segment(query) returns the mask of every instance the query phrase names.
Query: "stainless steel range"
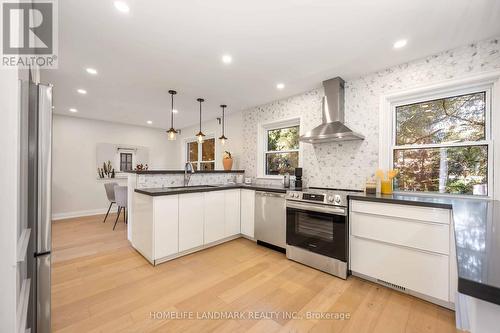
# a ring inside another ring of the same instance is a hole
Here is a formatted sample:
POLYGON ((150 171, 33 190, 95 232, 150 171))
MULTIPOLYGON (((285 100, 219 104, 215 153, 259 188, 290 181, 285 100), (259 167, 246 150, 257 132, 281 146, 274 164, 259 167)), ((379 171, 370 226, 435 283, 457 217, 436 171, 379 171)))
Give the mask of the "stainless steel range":
POLYGON ((351 193, 357 193, 361 191, 328 189, 324 188, 311 187, 300 191, 288 191, 286 197, 287 222, 286 241, 286 253, 288 258, 345 279, 347 278, 348 228, 347 196, 351 193))

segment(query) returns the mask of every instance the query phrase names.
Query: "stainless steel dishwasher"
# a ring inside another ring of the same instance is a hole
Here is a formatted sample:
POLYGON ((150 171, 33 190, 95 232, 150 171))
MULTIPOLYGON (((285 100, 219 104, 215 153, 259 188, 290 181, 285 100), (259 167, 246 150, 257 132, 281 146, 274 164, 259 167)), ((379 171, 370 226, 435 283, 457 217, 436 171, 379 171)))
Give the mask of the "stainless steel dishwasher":
POLYGON ((283 249, 286 247, 286 207, 285 194, 279 193, 256 191, 255 204, 255 239, 260 243, 262 242, 279 247, 283 249))

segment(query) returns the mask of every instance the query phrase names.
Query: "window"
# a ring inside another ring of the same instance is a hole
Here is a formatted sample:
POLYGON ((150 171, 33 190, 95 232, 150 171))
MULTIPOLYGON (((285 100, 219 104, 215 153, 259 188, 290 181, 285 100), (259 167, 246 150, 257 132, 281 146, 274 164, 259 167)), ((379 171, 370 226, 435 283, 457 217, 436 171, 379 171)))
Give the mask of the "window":
POLYGON ((264 155, 265 175, 282 175, 286 173, 294 174, 294 169, 299 166, 299 125, 285 127, 271 128, 265 128, 265 148, 264 155))
POLYGON ((133 165, 132 158, 132 153, 120 153, 120 171, 129 171, 133 170, 132 163, 133 165))
POLYGON ((201 145, 198 141, 193 141, 187 142, 187 161, 192 163, 195 170, 215 170, 215 141, 214 137, 209 139, 205 139, 201 145))
POLYGON ((395 114, 392 159, 393 168, 398 169, 399 173, 395 181, 395 189, 403 191, 430 192, 469 195, 488 195, 490 151, 490 134, 489 125, 490 93, 487 89, 404 105, 397 105, 394 110, 395 114))

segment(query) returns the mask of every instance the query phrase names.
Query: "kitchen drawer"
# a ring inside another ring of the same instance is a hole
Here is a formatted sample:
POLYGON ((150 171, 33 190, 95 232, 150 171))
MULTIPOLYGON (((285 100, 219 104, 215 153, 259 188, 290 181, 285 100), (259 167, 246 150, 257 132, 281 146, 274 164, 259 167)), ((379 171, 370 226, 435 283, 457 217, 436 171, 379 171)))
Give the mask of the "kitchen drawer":
POLYGON ((445 255, 430 253, 364 239, 353 236, 351 236, 351 250, 350 254, 351 266, 352 271, 358 273, 403 287, 410 290, 448 302, 449 300, 449 257, 445 255))
POLYGON ((449 246, 450 236, 449 225, 436 223, 432 223, 415 220, 406 219, 384 216, 353 212, 350 214, 351 232, 352 235, 385 242, 424 250, 449 255, 449 246))
POLYGON ((418 220, 438 223, 449 224, 450 222, 450 210, 441 208, 421 207, 388 203, 369 202, 365 201, 351 200, 351 211, 355 212, 380 215, 401 218, 418 220))

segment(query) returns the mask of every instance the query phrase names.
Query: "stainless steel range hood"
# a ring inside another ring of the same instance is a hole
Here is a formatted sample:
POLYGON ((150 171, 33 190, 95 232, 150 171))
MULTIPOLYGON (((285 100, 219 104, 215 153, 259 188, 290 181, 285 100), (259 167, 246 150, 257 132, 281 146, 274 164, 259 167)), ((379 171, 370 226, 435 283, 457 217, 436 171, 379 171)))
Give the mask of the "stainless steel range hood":
POLYGON ((346 126, 344 124, 344 79, 337 77, 332 79, 324 81, 323 84, 325 95, 322 102, 323 121, 322 124, 305 133, 304 135, 300 136, 300 141, 310 143, 318 143, 340 141, 363 140, 364 136, 358 133, 354 132, 346 126))

